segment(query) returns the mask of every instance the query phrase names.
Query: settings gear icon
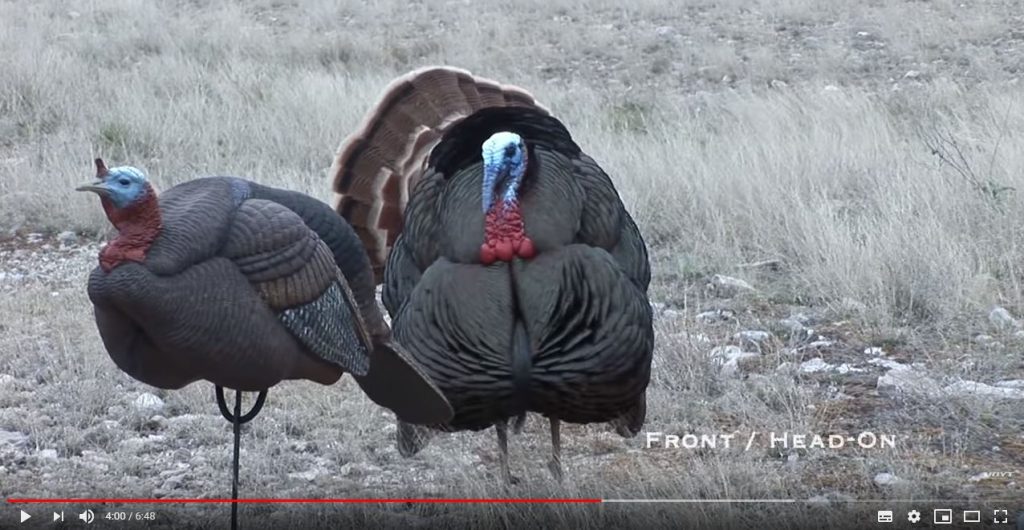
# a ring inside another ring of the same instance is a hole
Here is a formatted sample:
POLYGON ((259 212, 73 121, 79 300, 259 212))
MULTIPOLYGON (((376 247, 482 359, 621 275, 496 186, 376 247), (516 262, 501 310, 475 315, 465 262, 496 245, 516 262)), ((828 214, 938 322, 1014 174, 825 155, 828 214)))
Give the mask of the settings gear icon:
POLYGON ((907 518, 910 523, 918 523, 921 519, 921 515, 919 511, 915 510, 910 510, 908 514, 907 518))

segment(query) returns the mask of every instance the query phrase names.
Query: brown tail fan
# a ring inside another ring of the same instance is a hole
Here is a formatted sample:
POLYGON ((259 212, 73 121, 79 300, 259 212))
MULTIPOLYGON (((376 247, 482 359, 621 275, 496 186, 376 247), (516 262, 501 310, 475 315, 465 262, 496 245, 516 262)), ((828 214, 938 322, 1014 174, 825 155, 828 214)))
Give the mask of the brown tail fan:
POLYGON ((386 87, 380 100, 370 109, 357 129, 341 143, 330 171, 334 191, 336 195, 335 208, 354 228, 369 255, 377 285, 381 283, 388 253, 402 229, 404 210, 430 152, 451 125, 481 108, 522 106, 535 108, 549 115, 547 109, 535 101, 532 95, 522 88, 475 76, 465 70, 444 66, 432 66, 415 70, 395 79, 386 87))

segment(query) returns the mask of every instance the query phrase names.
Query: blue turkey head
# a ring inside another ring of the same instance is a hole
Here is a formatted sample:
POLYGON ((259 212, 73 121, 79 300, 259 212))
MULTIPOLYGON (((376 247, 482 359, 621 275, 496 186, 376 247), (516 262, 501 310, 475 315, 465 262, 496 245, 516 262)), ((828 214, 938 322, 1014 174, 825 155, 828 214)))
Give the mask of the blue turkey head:
POLYGON ((483 165, 484 173, 482 185, 482 208, 485 214, 494 204, 496 195, 500 195, 506 205, 516 201, 519 186, 526 171, 527 153, 523 139, 514 132, 496 132, 486 140, 482 146, 483 165))
POLYGON ((129 166, 106 168, 101 159, 96 159, 97 171, 97 182, 78 187, 75 191, 92 191, 108 199, 117 208, 125 208, 144 196, 147 191, 148 185, 147 178, 139 169, 129 166))

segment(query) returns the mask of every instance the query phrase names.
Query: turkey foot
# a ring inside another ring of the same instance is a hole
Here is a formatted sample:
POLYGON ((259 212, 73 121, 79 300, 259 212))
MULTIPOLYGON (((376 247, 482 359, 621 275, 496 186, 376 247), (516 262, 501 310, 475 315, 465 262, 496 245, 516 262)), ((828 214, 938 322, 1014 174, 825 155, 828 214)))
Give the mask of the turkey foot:
POLYGON ((508 446, 507 422, 503 420, 494 424, 497 434, 500 454, 499 457, 501 473, 507 485, 514 485, 520 483, 520 478, 511 475, 509 467, 508 446))
POLYGON ((517 435, 521 434, 527 419, 527 414, 525 412, 518 416, 513 424, 512 429, 513 434, 517 435))
POLYGON ((563 473, 561 465, 560 444, 560 420, 552 418, 550 421, 550 428, 552 443, 552 458, 547 465, 554 478, 560 483, 563 481, 563 473))

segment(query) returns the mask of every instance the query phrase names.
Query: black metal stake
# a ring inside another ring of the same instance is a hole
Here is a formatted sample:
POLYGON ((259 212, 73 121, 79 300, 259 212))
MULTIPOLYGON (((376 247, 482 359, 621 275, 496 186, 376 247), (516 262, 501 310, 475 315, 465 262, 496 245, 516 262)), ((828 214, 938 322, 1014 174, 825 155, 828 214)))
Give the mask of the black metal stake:
POLYGON ((241 391, 235 391, 235 405, 233 414, 228 410, 224 394, 224 389, 219 385, 215 385, 217 403, 223 417, 233 424, 234 439, 232 495, 231 530, 237 530, 238 486, 240 451, 240 426, 252 420, 261 410, 266 398, 267 390, 260 391, 252 409, 243 416, 241 412, 242 396, 241 391))

